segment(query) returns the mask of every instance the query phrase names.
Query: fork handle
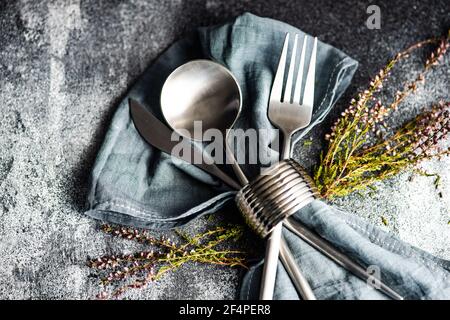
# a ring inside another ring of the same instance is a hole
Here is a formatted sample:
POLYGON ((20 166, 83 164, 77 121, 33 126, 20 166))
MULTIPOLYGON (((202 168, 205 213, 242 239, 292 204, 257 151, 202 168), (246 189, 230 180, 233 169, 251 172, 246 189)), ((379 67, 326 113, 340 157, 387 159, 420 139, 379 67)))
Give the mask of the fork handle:
MULTIPOLYGON (((272 231, 267 240, 266 247, 265 260, 264 264, 260 290, 260 300, 272 300, 273 298, 278 260, 280 253, 280 249, 282 246, 282 223, 279 223, 272 231)), ((300 295, 305 299, 315 299, 314 295, 306 279, 302 274, 300 270, 291 257, 293 255, 288 255, 288 249, 284 246, 283 251, 284 255, 280 257, 284 264, 300 295)), ((281 159, 290 159, 291 145, 292 132, 283 132, 283 145, 281 159)))
POLYGON ((260 300, 272 300, 274 291, 276 276, 279 254, 280 247, 281 243, 282 229, 282 223, 279 223, 271 232, 267 239, 264 263, 263 267, 263 271, 260 290, 260 300))
POLYGON ((281 157, 282 160, 289 159, 291 156, 291 143, 292 133, 289 133, 283 132, 284 139, 283 140, 283 145, 281 157))
MULTIPOLYGON (((372 286, 371 278, 373 277, 366 270, 348 256, 336 249, 333 245, 310 230, 297 221, 292 218, 289 218, 285 220, 284 224, 288 229, 314 248, 339 265, 352 273, 372 286)), ((376 288, 394 300, 403 300, 403 297, 393 289, 379 279, 376 288)))

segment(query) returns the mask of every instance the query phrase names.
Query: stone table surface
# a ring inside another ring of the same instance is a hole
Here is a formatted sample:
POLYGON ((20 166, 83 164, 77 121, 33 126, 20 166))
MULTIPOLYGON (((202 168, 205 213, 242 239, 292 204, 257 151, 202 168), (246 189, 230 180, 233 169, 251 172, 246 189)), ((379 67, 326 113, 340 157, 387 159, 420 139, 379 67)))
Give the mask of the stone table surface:
MULTIPOLYGON (((98 231, 98 223, 84 216, 83 211, 90 169, 116 105, 139 74, 171 43, 193 28, 219 23, 247 11, 287 22, 341 49, 359 61, 360 67, 350 88, 323 125, 312 132, 311 137, 319 139, 352 96, 367 85, 369 78, 395 53, 416 41, 444 33, 450 24, 449 1, 378 1, 381 8, 381 30, 369 30, 366 25, 368 1, 288 1, 270 0, 258 1, 214 0, 54 1, 0 1, 0 298, 17 299, 91 299, 99 292, 98 280, 85 265, 86 258, 112 252, 130 252, 136 248, 128 242, 110 238, 98 231)), ((440 198, 431 178, 416 176, 410 181, 410 171, 377 185, 379 190, 362 199, 354 194, 333 203, 382 227, 381 216, 388 221, 387 229, 406 241, 443 258, 450 258, 450 173, 450 160, 425 162, 422 166, 426 171, 441 174, 440 198)), ((242 270, 188 264, 145 289, 131 291, 124 297, 146 299, 224 299, 235 298, 242 270)), ((440 99, 449 100, 449 70, 447 58, 444 66, 435 71, 413 99, 409 97, 396 120, 411 118, 413 112, 440 99)), ((234 219, 222 212, 214 220, 200 219, 183 228, 190 233, 234 219)), ((298 146, 296 156, 309 166, 316 160, 319 144, 311 147, 298 146)), ((400 76, 394 78, 392 85, 400 85, 400 80, 413 77, 419 69, 419 62, 414 62, 399 69, 400 76)), ((262 249, 262 243, 248 236, 235 246, 245 249, 254 248, 262 249)))

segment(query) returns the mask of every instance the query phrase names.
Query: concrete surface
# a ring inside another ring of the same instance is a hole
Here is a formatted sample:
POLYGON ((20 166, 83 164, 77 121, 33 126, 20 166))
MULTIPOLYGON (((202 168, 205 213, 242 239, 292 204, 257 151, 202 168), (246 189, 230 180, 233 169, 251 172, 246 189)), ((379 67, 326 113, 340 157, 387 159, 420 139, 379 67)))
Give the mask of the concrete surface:
MULTIPOLYGON (((196 27, 220 22, 245 11, 286 21, 347 52, 362 63, 352 86, 336 108, 341 110, 356 91, 366 85, 369 77, 379 69, 389 56, 415 41, 443 33, 450 24, 448 1, 392 1, 380 3, 382 19, 381 30, 370 30, 365 26, 367 1, 216 1, 181 0, 89 1, 0 1, 0 298, 15 299, 86 299, 93 298, 98 291, 97 280, 89 276, 90 272, 84 265, 87 256, 96 256, 107 252, 130 251, 134 248, 128 242, 106 237, 96 229, 97 223, 82 215, 89 171, 115 106, 134 80, 157 55, 184 32, 196 27)), ((431 178, 417 177, 410 182, 408 173, 380 184, 377 192, 363 199, 354 195, 336 201, 336 205, 367 218, 380 225, 382 215, 388 220, 388 229, 407 241, 441 257, 450 258, 450 225, 450 160, 426 162, 423 167, 442 176, 441 190, 443 198, 438 197, 431 178)), ((166 299, 173 298, 226 299, 235 297, 240 275, 239 271, 210 266, 188 265, 144 290, 131 292, 126 298, 166 299)), ((396 119, 410 118, 413 111, 439 99, 449 99, 449 71, 447 58, 446 65, 433 74, 425 88, 420 90, 416 98, 408 100, 403 111, 396 119)), ((202 219, 185 228, 191 232, 231 219, 224 213, 211 222, 202 219)), ((318 145, 299 150, 296 155, 308 166, 316 160, 318 145)), ((402 76, 413 76, 418 69, 417 61, 402 68, 402 76)), ((329 124, 330 120, 311 134, 312 138, 320 138, 329 124)), ((238 245, 244 248, 254 247, 254 239, 247 239, 238 245)), ((339 111, 335 111, 328 119, 333 119, 339 111)), ((399 78, 394 78, 393 84, 398 84, 399 78)))

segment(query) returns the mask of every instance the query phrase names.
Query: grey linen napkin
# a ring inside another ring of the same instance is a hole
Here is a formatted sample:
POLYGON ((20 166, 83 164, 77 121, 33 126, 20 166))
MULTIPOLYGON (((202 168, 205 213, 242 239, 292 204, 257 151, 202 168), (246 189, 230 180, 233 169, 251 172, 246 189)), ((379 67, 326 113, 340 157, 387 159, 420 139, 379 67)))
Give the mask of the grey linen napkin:
MULTIPOLYGON (((304 34, 300 30, 278 21, 259 17, 247 13, 224 25, 199 29, 174 44, 155 61, 142 75, 118 107, 92 170, 86 215, 108 222, 146 228, 163 229, 172 228, 186 223, 200 215, 214 213, 234 198, 235 192, 213 177, 190 164, 173 160, 170 156, 146 144, 135 128, 129 114, 128 99, 133 98, 145 105, 152 113, 162 120, 159 101, 161 88, 166 78, 176 67, 190 60, 202 58, 211 59, 228 67, 240 83, 243 95, 243 109, 235 127, 244 129, 251 128, 272 128, 267 116, 267 104, 273 79, 286 32, 304 34)), ((379 268, 383 280, 407 298, 450 298, 449 262, 438 259, 409 245, 356 217, 336 210, 317 200, 294 216, 364 265, 379 268)), ((288 231, 284 231, 288 244, 310 282, 318 299, 384 299, 384 296, 325 257, 288 231)), ((325 117, 331 108, 347 87, 357 67, 357 62, 335 48, 319 41, 316 72, 315 107, 311 125, 295 137, 296 142, 325 117)), ((258 297, 261 263, 252 267, 242 280, 241 299, 254 299, 258 297)), ((275 293, 275 299, 295 299, 299 298, 283 267, 279 263, 275 293)), ((244 171, 250 178, 258 173, 253 166, 243 166, 244 171)), ((269 140, 264 144, 269 147, 269 140)))

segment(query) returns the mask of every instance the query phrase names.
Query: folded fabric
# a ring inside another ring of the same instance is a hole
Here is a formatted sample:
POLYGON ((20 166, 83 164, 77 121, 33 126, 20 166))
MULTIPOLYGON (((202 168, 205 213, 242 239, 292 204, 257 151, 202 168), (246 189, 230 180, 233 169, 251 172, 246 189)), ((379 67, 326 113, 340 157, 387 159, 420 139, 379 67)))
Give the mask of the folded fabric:
MULTIPOLYGON (((210 59, 226 66, 234 74, 241 86, 243 97, 243 109, 235 127, 245 129, 250 128, 259 129, 272 127, 267 117, 267 102, 286 32, 304 34, 299 30, 281 22, 248 14, 244 14, 231 22, 220 26, 199 29, 173 45, 156 60, 142 75, 118 107, 92 170, 87 215, 104 221, 146 228, 171 228, 186 223, 200 215, 215 212, 234 199, 235 192, 213 177, 190 164, 173 160, 170 156, 148 145, 135 129, 129 113, 128 99, 133 98, 148 108, 154 115, 163 120, 159 102, 162 85, 169 74, 178 66, 193 59, 210 59)), ((318 201, 296 214, 298 219, 365 265, 377 265, 381 271, 382 279, 405 296, 412 298, 436 298, 450 296, 448 278, 448 264, 406 244, 355 217, 341 213, 318 201)), ((344 299, 385 298, 365 283, 349 274, 295 236, 285 231, 288 244, 310 280, 314 291, 320 299, 344 299)), ((347 87, 357 67, 357 62, 335 48, 319 41, 317 55, 315 97, 312 124, 297 134, 294 141, 298 140, 325 117, 331 108, 347 87)), ((258 298, 260 269, 257 264, 244 278, 241 295, 245 299, 258 298)), ((283 268, 279 264, 275 297, 282 299, 298 299, 297 294, 283 268)), ((254 167, 243 165, 243 170, 250 178, 256 174, 254 167)), ((269 146, 270 141, 265 141, 262 145, 269 146)))
MULTIPOLYGON (((376 285, 376 281, 380 280, 387 284, 405 299, 450 299, 450 261, 442 260, 403 242, 394 236, 389 234, 354 215, 346 213, 327 205, 321 201, 317 200, 295 214, 294 218, 301 222, 319 234, 360 264, 367 267, 373 274, 372 283, 376 285)), ((389 299, 385 295, 336 264, 311 247, 288 230, 284 229, 283 234, 300 267, 318 299, 389 299)), ((244 278, 241 288, 241 298, 246 299, 257 299, 262 269, 262 262, 252 267, 244 278)), ((298 295, 282 264, 279 262, 274 299, 299 299, 298 295)))

